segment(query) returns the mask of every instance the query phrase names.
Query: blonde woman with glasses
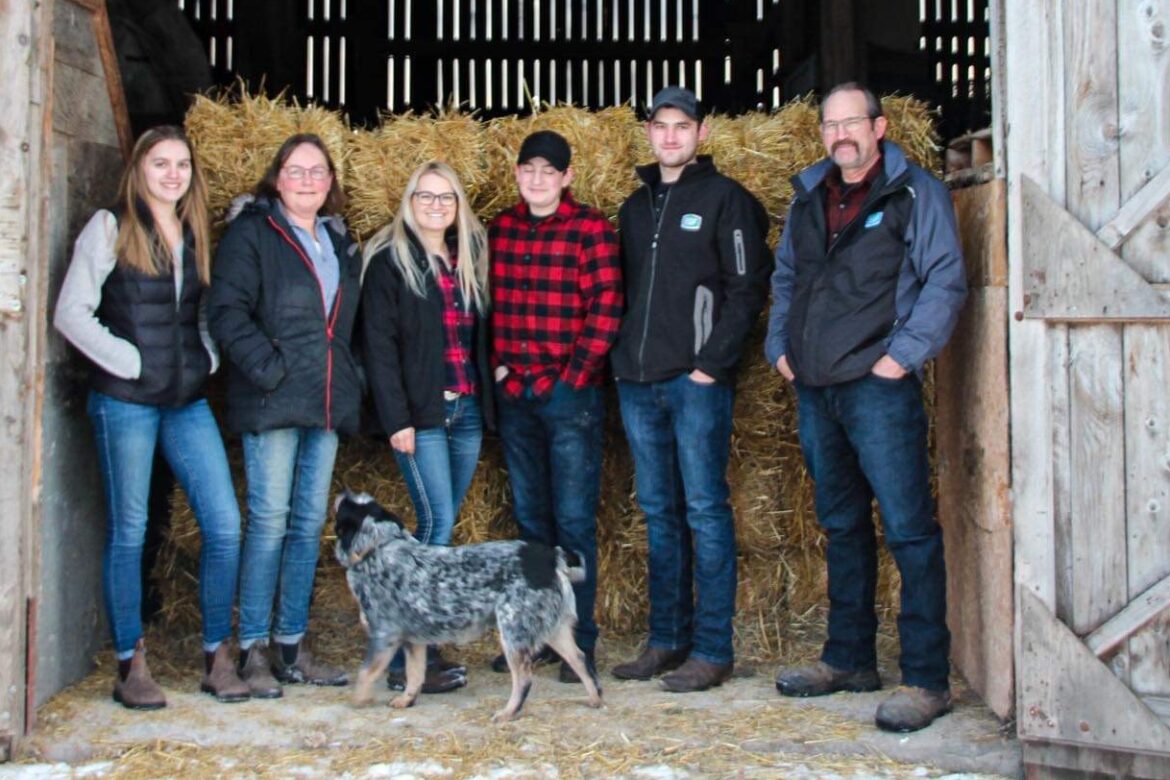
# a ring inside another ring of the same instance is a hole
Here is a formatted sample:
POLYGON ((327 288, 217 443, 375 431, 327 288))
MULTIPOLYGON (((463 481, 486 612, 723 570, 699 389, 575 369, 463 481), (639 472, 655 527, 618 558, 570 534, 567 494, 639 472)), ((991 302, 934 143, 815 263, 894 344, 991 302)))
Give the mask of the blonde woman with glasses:
MULTIPOLYGON (((417 168, 410 177, 395 217, 368 241, 363 254, 367 263, 362 294, 362 316, 366 369, 378 416, 407 485, 417 514, 416 537, 424 544, 449 545, 455 520, 478 463, 484 424, 494 425, 486 326, 488 305, 486 232, 471 208, 457 174, 443 162, 430 161, 417 168)), ((466 685, 466 667, 445 660, 432 648, 423 692, 445 692, 466 685)), ((389 686, 399 689, 403 683, 401 655, 391 665, 389 686)))

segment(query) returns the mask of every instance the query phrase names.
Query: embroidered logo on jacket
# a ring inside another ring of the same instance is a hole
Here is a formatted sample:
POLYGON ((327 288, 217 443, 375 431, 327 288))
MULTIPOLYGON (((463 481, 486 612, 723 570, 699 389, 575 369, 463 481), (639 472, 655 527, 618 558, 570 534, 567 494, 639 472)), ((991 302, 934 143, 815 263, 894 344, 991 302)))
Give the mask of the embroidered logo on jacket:
POLYGON ((864 226, 867 229, 875 227, 881 224, 885 212, 877 212, 867 216, 864 226))
POLYGON ((680 223, 681 229, 692 232, 700 230, 702 223, 702 216, 694 213, 687 213, 682 216, 680 223))

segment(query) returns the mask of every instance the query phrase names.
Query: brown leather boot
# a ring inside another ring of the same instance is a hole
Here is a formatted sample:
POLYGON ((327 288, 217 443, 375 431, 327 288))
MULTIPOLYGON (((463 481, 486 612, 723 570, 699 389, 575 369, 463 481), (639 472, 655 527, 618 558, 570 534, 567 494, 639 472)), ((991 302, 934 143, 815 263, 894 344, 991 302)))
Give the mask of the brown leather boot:
POLYGON ((296 645, 285 645, 278 642, 274 655, 273 672, 276 678, 283 683, 304 683, 325 686, 344 686, 348 684, 348 676, 346 672, 314 659, 304 640, 296 645))
POLYGON ((231 703, 245 701, 250 698, 250 686, 239 678, 231 657, 227 642, 221 642, 214 652, 205 652, 205 672, 201 684, 201 691, 211 694, 221 703, 231 703))
POLYGON ((783 696, 808 697, 825 695, 840 691, 863 692, 878 690, 882 685, 876 669, 846 670, 837 669, 821 660, 809 665, 785 669, 781 671, 776 680, 776 688, 783 696))
POLYGON ((720 685, 729 678, 733 670, 733 663, 717 664, 695 658, 688 658, 684 664, 674 671, 663 676, 660 681, 660 686, 665 690, 673 692, 696 692, 720 685))
POLYGON ((144 710, 160 709, 166 706, 165 696, 160 686, 153 680, 146 662, 144 642, 139 638, 133 656, 127 661, 119 661, 115 685, 113 691, 113 699, 129 709, 144 710))
POLYGON ((666 649, 647 646, 636 659, 613 667, 611 672, 615 678, 627 680, 648 680, 655 676, 677 668, 685 662, 689 654, 689 648, 666 649))
POLYGON ((249 687, 251 698, 266 699, 282 698, 283 693, 282 687, 272 674, 267 645, 261 642, 256 642, 248 648, 240 651, 239 677, 249 687))
POLYGON ((951 711, 951 699, 949 690, 938 691, 917 687, 902 687, 880 704, 876 712, 875 722, 878 727, 886 731, 903 732, 915 731, 926 727, 939 717, 951 711))

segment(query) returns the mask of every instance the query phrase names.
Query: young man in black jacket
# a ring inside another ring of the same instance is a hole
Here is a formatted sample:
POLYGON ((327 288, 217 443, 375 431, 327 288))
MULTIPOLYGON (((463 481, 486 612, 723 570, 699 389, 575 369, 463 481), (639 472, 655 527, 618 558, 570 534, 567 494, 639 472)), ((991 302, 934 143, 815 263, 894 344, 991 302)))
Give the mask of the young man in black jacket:
POLYGON ((737 581, 735 536, 727 479, 735 371, 745 340, 765 302, 770 256, 766 245, 767 215, 760 202, 738 183, 718 172, 709 156, 697 156, 697 147, 710 131, 694 93, 681 87, 666 87, 654 97, 645 129, 658 163, 637 169, 644 184, 622 205, 619 218, 627 306, 611 358, 619 394, 622 417, 635 462, 638 500, 647 517, 649 542, 650 630, 647 646, 638 658, 612 669, 619 679, 648 679, 666 671, 661 687, 676 692, 700 691, 724 682, 733 669, 732 626, 737 581))

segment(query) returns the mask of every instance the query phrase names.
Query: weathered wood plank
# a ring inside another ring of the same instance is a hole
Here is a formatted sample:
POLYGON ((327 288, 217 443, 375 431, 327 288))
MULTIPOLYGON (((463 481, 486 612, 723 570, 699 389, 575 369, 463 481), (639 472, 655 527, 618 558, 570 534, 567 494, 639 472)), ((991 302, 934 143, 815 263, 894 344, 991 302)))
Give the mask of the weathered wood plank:
MULTIPOLYGON (((1130 604, 1123 613, 1152 606, 1150 589, 1162 581, 1166 597, 1170 598, 1170 486, 1170 399, 1166 391, 1170 384, 1170 327, 1149 325, 1128 325, 1125 330, 1125 353, 1127 509, 1127 587, 1130 604)), ((1133 637, 1129 649, 1128 680, 1135 691, 1142 694, 1170 695, 1170 616, 1147 615, 1144 628, 1133 637)))
POLYGON ((1000 179, 977 186, 969 187, 952 192, 959 225, 968 282, 969 287, 1007 287, 1008 271, 1006 237, 1006 183, 1000 179))
MULTIPOLYGON (((0 325, 0 408, 5 410, 0 427, 0 461, 6 465, 0 472, 0 568, 0 662, 0 752, 11 757, 12 746, 22 736, 26 723, 25 696, 25 661, 29 555, 35 551, 27 535, 31 526, 29 478, 26 456, 28 449, 27 415, 31 409, 27 387, 28 331, 34 324, 25 315, 22 309, 11 313, 0 325)), ((35 235, 36 202, 39 195, 38 168, 32 156, 38 145, 31 137, 41 128, 40 37, 46 9, 34 0, 9 0, 0 14, 0 110, 0 267, 6 275, 36 274, 36 269, 27 268, 27 254, 40 248, 35 235)))
MULTIPOLYGON (((1139 226, 1148 219, 1170 199, 1170 167, 1164 167, 1161 172, 1129 198, 1114 217, 1096 231, 1096 235, 1108 248, 1115 251, 1119 249, 1139 226)), ((1148 278, 1139 268, 1135 268, 1144 278, 1148 278)), ((1166 278, 1164 273, 1159 281, 1166 278)))
POLYGON ((1165 180, 1170 167, 1170 49, 1167 45, 1167 35, 1170 28, 1170 5, 1162 0, 1117 0, 1118 69, 1120 190, 1123 212, 1131 208, 1136 214, 1122 251, 1123 258, 1150 282, 1170 281, 1170 210, 1166 204, 1170 186, 1165 180), (1154 218, 1140 218, 1142 209, 1154 218), (1150 189, 1160 183, 1159 189, 1150 189))
MULTIPOLYGON (((1057 358, 1066 339, 1066 327, 1023 318, 1025 298, 1024 268, 1019 259, 1024 256, 1022 181, 1027 175, 1058 202, 1063 202, 1065 177, 1063 120, 1064 58, 1061 29, 1063 8, 1060 4, 995 2, 993 9, 1011 35, 1005 36, 1003 69, 1009 75, 1005 84, 1005 113, 1012 125, 1005 141, 1008 164, 1008 197, 1009 308, 1013 315, 1009 323, 1011 373, 1012 479, 1015 507, 1015 568, 1018 591, 1028 590, 1052 608, 1056 598, 1053 525, 1059 510, 1054 486, 1055 474, 1063 470, 1065 438, 1056 436, 1056 421, 1067 414, 1066 381, 1048 371, 1050 361, 1057 358)), ((1023 631, 1017 608, 1017 639, 1023 631)))
POLYGON ((1059 562, 1071 572, 1071 592, 1067 595, 1068 613, 1061 615, 1077 633, 1089 632, 1122 608, 1129 598, 1126 581, 1124 396, 1122 390, 1122 342, 1120 328, 1112 326, 1074 327, 1070 333, 1069 371, 1070 389, 1071 473, 1069 526, 1057 541, 1058 549, 1066 551, 1059 562))
POLYGON ((1028 177, 1022 183, 1023 232, 1022 241, 1025 292, 1024 311, 1026 316, 1051 320, 1084 321, 1116 320, 1121 321, 1170 319, 1170 296, 1153 288, 1133 269, 1112 252, 1078 219, 1060 206, 1028 177))
POLYGON ((1117 751, 1051 743, 1040 743, 1025 741, 1022 747, 1025 780, 1084 780, 1089 777, 1146 778, 1153 780, 1164 780, 1170 776, 1170 758, 1126 751, 1117 751))
MULTIPOLYGON (((998 717, 1007 719, 1015 706, 1012 639, 1014 612, 1012 588, 1012 512, 1010 495, 1009 406, 1007 371, 1007 290, 1003 287, 973 287, 952 339, 936 361, 936 445, 939 485, 938 513, 946 538, 948 618, 952 633, 952 659, 966 680, 998 717)), ((959 218, 965 241, 970 232, 979 232, 974 224, 959 218)), ((1002 247, 1005 236, 1001 230, 997 238, 1002 247)), ((995 241, 995 233, 986 233, 988 240, 995 241)))
POLYGON ((1150 622, 1162 612, 1170 607, 1170 577, 1166 577, 1135 598, 1123 609, 1095 630, 1084 637, 1085 646, 1099 658, 1107 656, 1137 631, 1150 622))
POLYGON ((1019 732, 1023 740, 1045 740, 1170 757, 1170 729, 1139 698, 1084 646, 1082 642, 1028 590, 1020 592, 1020 619, 1028 628, 1028 639, 1021 643, 1019 681, 1024 708, 1018 713, 1019 732))

